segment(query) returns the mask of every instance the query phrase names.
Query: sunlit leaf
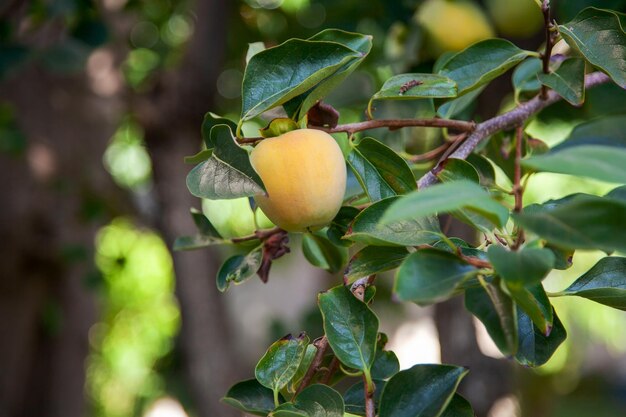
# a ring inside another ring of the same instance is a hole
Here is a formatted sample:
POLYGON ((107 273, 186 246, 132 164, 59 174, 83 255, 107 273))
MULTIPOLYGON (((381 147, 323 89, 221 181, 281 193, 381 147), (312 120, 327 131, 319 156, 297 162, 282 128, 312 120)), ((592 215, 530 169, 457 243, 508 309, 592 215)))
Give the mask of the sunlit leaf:
POLYGON ((257 364, 255 370, 255 376, 259 383, 275 392, 280 390, 285 387, 294 376, 304 356, 309 340, 306 335, 302 334, 297 337, 289 335, 273 343, 257 364))
POLYGON ((572 21, 558 26, 559 32, 569 45, 581 52, 584 57, 592 64, 606 72, 620 87, 626 88, 626 36, 624 25, 625 21, 616 12, 589 7, 580 12, 572 21))
POLYGON ((626 311, 626 258, 620 257, 606 257, 601 259, 588 271, 580 277, 565 290, 562 292, 566 295, 573 295, 583 297, 614 308, 626 311))

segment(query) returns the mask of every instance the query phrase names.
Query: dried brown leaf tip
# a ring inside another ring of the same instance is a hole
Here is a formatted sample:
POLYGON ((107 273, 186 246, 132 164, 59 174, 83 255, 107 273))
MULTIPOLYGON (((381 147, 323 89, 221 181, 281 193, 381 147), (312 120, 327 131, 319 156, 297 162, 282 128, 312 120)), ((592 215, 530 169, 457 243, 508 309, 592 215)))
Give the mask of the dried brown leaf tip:
POLYGON ((290 248, 286 245, 289 241, 288 234, 286 231, 281 230, 270 235, 264 239, 262 262, 257 274, 264 283, 268 282, 269 273, 272 265, 272 261, 290 252, 290 248))

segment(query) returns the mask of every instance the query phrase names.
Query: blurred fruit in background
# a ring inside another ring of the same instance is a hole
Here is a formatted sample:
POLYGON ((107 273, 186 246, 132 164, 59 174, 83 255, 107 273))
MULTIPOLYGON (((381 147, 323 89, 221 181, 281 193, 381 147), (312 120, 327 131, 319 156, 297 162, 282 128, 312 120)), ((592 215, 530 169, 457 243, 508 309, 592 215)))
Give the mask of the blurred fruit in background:
POLYGON ((488 11, 499 33, 506 36, 521 38, 529 37, 538 32, 543 27, 543 16, 539 5, 533 0, 486 0, 485 3, 488 11))

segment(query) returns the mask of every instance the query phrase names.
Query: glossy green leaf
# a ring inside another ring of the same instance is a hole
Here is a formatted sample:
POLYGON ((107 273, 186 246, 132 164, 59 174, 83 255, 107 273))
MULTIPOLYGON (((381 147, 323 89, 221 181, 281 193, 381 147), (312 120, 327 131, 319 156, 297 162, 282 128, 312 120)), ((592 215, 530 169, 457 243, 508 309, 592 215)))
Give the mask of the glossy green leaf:
POLYGON ((592 139, 592 143, 599 144, 598 139, 606 140, 602 144, 608 145, 612 143, 615 146, 626 147, 626 130, 622 128, 626 122, 626 115, 622 114, 615 115, 608 115, 578 124, 570 134, 567 139, 559 144, 556 148, 562 148, 570 144, 580 144, 582 141, 592 139))
POLYGON ((253 168, 250 162, 248 153, 235 142, 230 127, 222 124, 212 127, 211 135, 215 148, 211 158, 192 169, 186 180, 189 191, 194 195, 201 198, 216 199, 231 199, 240 197, 256 195, 265 191, 262 180, 253 168))
POLYGON ((400 266, 397 272, 393 291, 396 298, 402 301, 411 301, 421 305, 426 305, 442 301, 450 297, 461 282, 477 270, 450 252, 433 249, 423 249, 409 255, 400 266))
POLYGON ((290 393, 295 393, 300 384, 300 383, 308 370, 317 352, 317 348, 312 344, 306 346, 305 352, 296 372, 292 379, 290 381, 287 387, 290 393))
POLYGON ((539 74, 538 78, 542 84, 556 91, 562 97, 572 105, 580 105, 584 102, 585 96, 584 80, 585 70, 585 61, 580 58, 569 58, 563 62, 556 71, 549 74, 539 74))
POLYGON ((543 335, 549 335, 552 329, 553 319, 553 308, 545 291, 541 284, 536 284, 529 287, 523 288, 510 288, 511 295, 519 306, 531 319, 536 327, 540 330, 543 335))
POLYGON ((221 238, 221 236, 215 228, 207 217, 200 211, 196 209, 192 208, 190 211, 193 220, 201 235, 206 236, 221 238))
POLYGON ((487 288, 479 287, 466 289, 465 294, 465 307, 469 311, 482 322, 491 338, 502 353, 507 356, 513 356, 517 350, 518 344, 517 319, 515 305, 510 297, 501 289, 499 285, 487 284, 487 288))
POLYGON ((528 366, 540 366, 547 362, 567 336, 567 333, 560 320, 553 309, 554 318, 552 331, 546 337, 543 332, 534 325, 530 317, 518 307, 517 314, 518 320, 519 346, 515 358, 520 364, 528 366))
MULTIPOLYGON (((212 128, 218 125, 227 125, 231 130, 231 132, 235 132, 237 127, 236 123, 228 119, 218 115, 211 112, 207 112, 204 117, 201 128, 201 134, 204 142, 207 149, 211 149, 215 147, 214 139, 212 138, 212 134, 211 132, 212 128)), ((213 135, 218 134, 217 130, 213 135)))
POLYGON ((360 212, 360 210, 354 207, 348 206, 342 206, 338 213, 332 221, 327 230, 327 236, 329 240, 337 245, 349 246, 353 244, 353 242, 342 238, 348 231, 349 228, 354 219, 360 212))
MULTIPOLYGON (((349 387, 345 392, 343 396, 346 411, 360 415, 365 415, 364 385, 364 381, 360 381, 349 387)), ((377 408, 380 401, 380 398, 387 381, 374 379, 373 381, 375 385, 374 398, 375 407, 377 408)))
POLYGON ((377 350, 376 356, 373 364, 371 370, 372 378, 380 380, 388 379, 394 375, 400 370, 400 366, 399 361, 395 353, 391 351, 377 350))
POLYGON ((626 201, 580 194, 571 196, 561 203, 550 202, 539 206, 530 206, 524 213, 514 216, 515 222, 557 246, 573 249, 597 249, 609 252, 616 250, 626 251, 626 240, 622 237, 626 236, 626 201))
POLYGON ((505 39, 488 39, 472 45, 456 54, 447 61, 439 73, 456 81, 459 96, 489 82, 519 63, 529 55, 529 51, 524 51, 505 39))
POLYGON ((242 121, 248 120, 301 94, 306 92, 331 75, 351 60, 357 58, 361 58, 361 54, 339 43, 333 42, 311 41, 299 39, 291 39, 275 47, 266 49, 254 55, 250 60, 246 68, 243 81, 243 100, 241 117, 242 121))
POLYGON ((534 156, 522 161, 523 165, 538 171, 553 172, 587 177, 609 182, 620 183, 626 183, 626 165, 624 161, 626 157, 626 148, 611 146, 587 144, 576 146, 570 146, 555 150, 543 155, 534 156))
POLYGON ((384 144, 372 138, 366 137, 355 146, 347 156, 347 161, 371 201, 377 201, 395 195, 404 194, 417 188, 415 178, 405 160, 384 144))
POLYGON ((433 214, 422 216, 416 219, 404 219, 389 222, 381 226, 379 221, 389 207, 400 201, 400 197, 391 197, 375 203, 362 211, 355 219, 344 238, 372 245, 390 246, 388 245, 411 246, 416 246, 422 244, 428 244, 439 240, 440 232, 438 220, 433 214))
POLYGON ((344 411, 344 402, 341 394, 327 385, 318 384, 314 384, 304 389, 296 398, 295 404, 298 408, 306 412, 309 417, 343 417, 344 411))
POLYGON ((517 66, 512 76, 512 81, 516 97, 519 97, 520 94, 524 92, 537 92, 541 87, 541 83, 537 77, 537 76, 542 70, 542 61, 538 58, 532 57, 525 60, 517 66))
POLYGON ((446 365, 416 365, 411 368, 400 372, 395 375, 387 382, 381 397, 379 411, 379 417, 438 417, 446 408, 450 402, 462 378, 469 372, 461 367, 446 365))
POLYGON ((565 290, 564 289, 563 294, 583 297, 614 308, 626 311, 626 258, 620 257, 606 257, 601 259, 588 271, 580 277, 565 290))
POLYGON ((246 413, 261 416, 267 416, 270 411, 274 409, 273 393, 272 390, 263 386, 255 379, 252 379, 239 382, 230 388, 221 401, 246 413))
POLYGON ((470 403, 463 397, 458 394, 454 394, 450 402, 440 417, 474 417, 475 415, 470 403))
POLYGON ((243 255, 241 254, 235 255, 227 259, 222 265, 217 273, 216 282, 218 290, 222 292, 226 291, 231 283, 235 284, 239 284, 254 276, 261 266, 263 254, 263 245, 259 245, 247 254, 243 255))
POLYGON ((457 93, 456 83, 447 77, 435 74, 410 73, 397 75, 390 78, 384 83, 382 87, 372 98, 372 100, 391 99, 406 100, 426 98, 446 98, 455 97, 457 93))
POLYGON ((344 277, 351 282, 359 278, 375 274, 395 268, 399 266, 409 253, 405 247, 373 246, 367 246, 352 257, 344 273, 344 277))
POLYGON ((499 245, 491 245, 487 252, 489 261, 491 262, 497 272, 510 287, 519 288, 536 284, 543 280, 552 269, 555 261, 555 256, 549 249, 539 248, 522 248, 516 251, 511 251, 499 245))
POLYGON ((322 99, 335 89, 346 78, 355 70, 370 52, 372 45, 372 36, 343 31, 338 29, 326 29, 311 37, 308 41, 322 41, 342 44, 356 52, 357 56, 349 60, 343 65, 316 86, 308 91, 288 101, 284 106, 287 114, 298 120, 302 119, 313 105, 318 101, 322 99))
POLYGON ((330 345, 337 358, 346 366, 368 373, 375 357, 378 328, 378 319, 366 304, 356 298, 347 287, 339 286, 318 295, 318 302, 323 318, 324 330, 330 345))
POLYGON ((335 273, 343 269, 348 260, 348 251, 346 247, 336 245, 326 238, 320 235, 307 233, 302 236, 302 248, 305 258, 313 265, 332 273, 335 273))
POLYGON ((589 7, 583 10, 570 22, 558 26, 559 32, 569 45, 581 52, 584 57, 592 64, 606 72, 620 87, 626 88, 626 34, 624 30, 624 22, 616 12, 589 7))
POLYGON ((478 185, 469 181, 456 181, 442 184, 438 184, 428 188, 414 192, 400 198, 389 207, 382 217, 381 224, 386 225, 399 221, 416 220, 426 216, 449 212, 461 209, 466 209, 482 216, 497 226, 504 226, 508 218, 508 210, 490 197, 488 192, 478 185))
POLYGON ((309 417, 307 412, 303 411, 298 408, 294 404, 290 402, 286 402, 281 404, 272 411, 267 417, 309 417))
POLYGON ((295 375, 298 368, 304 356, 309 340, 309 339, 304 333, 296 337, 288 335, 272 344, 264 355, 257 364, 255 370, 255 376, 260 384, 276 392, 284 388, 295 375))

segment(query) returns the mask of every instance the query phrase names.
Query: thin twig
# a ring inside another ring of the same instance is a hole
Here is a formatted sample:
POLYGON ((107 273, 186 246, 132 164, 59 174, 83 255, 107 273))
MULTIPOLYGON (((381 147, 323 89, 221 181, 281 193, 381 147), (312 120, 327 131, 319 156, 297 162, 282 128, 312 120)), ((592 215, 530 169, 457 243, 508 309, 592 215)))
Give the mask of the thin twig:
POLYGON ((475 127, 477 123, 470 121, 455 120, 447 119, 434 118, 430 119, 378 119, 341 125, 331 128, 319 126, 309 126, 309 128, 317 129, 325 131, 329 133, 338 133, 342 132, 353 133, 378 128, 383 128, 396 129, 406 127, 432 127, 447 128, 463 132, 471 132, 475 127))
MULTIPOLYGON (((521 213, 523 206, 523 196, 524 188, 521 183, 521 162, 522 156, 523 136, 524 134, 522 125, 519 125, 516 130, 516 135, 514 169, 514 176, 513 191, 515 200, 514 213, 521 213)), ((524 230, 520 226, 517 231, 517 235, 516 239, 511 247, 514 250, 518 249, 524 240, 524 230)))
POLYGON ((364 374, 363 378, 364 380, 365 402, 365 417, 375 417, 375 412, 374 391, 369 389, 368 388, 368 382, 364 374))
POLYGON ((233 238, 230 239, 232 243, 239 243, 254 240, 264 240, 273 235, 283 231, 280 227, 275 227, 270 229, 266 229, 256 230, 253 234, 241 237, 233 238))
MULTIPOLYGON (((544 19, 545 41, 546 43, 544 52, 542 56, 543 63, 543 67, 542 69, 544 74, 548 74, 550 72, 549 67, 551 55, 553 44, 553 38, 551 28, 551 19, 550 0, 543 0, 541 9, 543 14, 544 19)), ((542 84, 541 91, 541 98, 546 99, 548 90, 546 86, 542 84)))
POLYGON ((319 369, 323 361, 324 357, 329 345, 327 337, 325 335, 313 342, 313 344, 318 349, 308 369, 296 391, 295 396, 296 396, 305 388, 309 385, 318 369, 319 369))
MULTIPOLYGON (((448 158, 464 159, 468 157, 481 141, 489 137, 496 132, 509 129, 522 123, 536 113, 548 106, 562 99, 555 91, 549 89, 546 99, 542 99, 539 95, 509 111, 478 124, 475 129, 468 137, 448 158)), ((609 81, 609 77, 605 74, 601 72, 595 72, 585 76, 585 88, 591 88, 609 81)), ((418 188, 426 188, 438 182, 437 178, 435 174, 438 165, 419 179, 418 184, 418 188)))

